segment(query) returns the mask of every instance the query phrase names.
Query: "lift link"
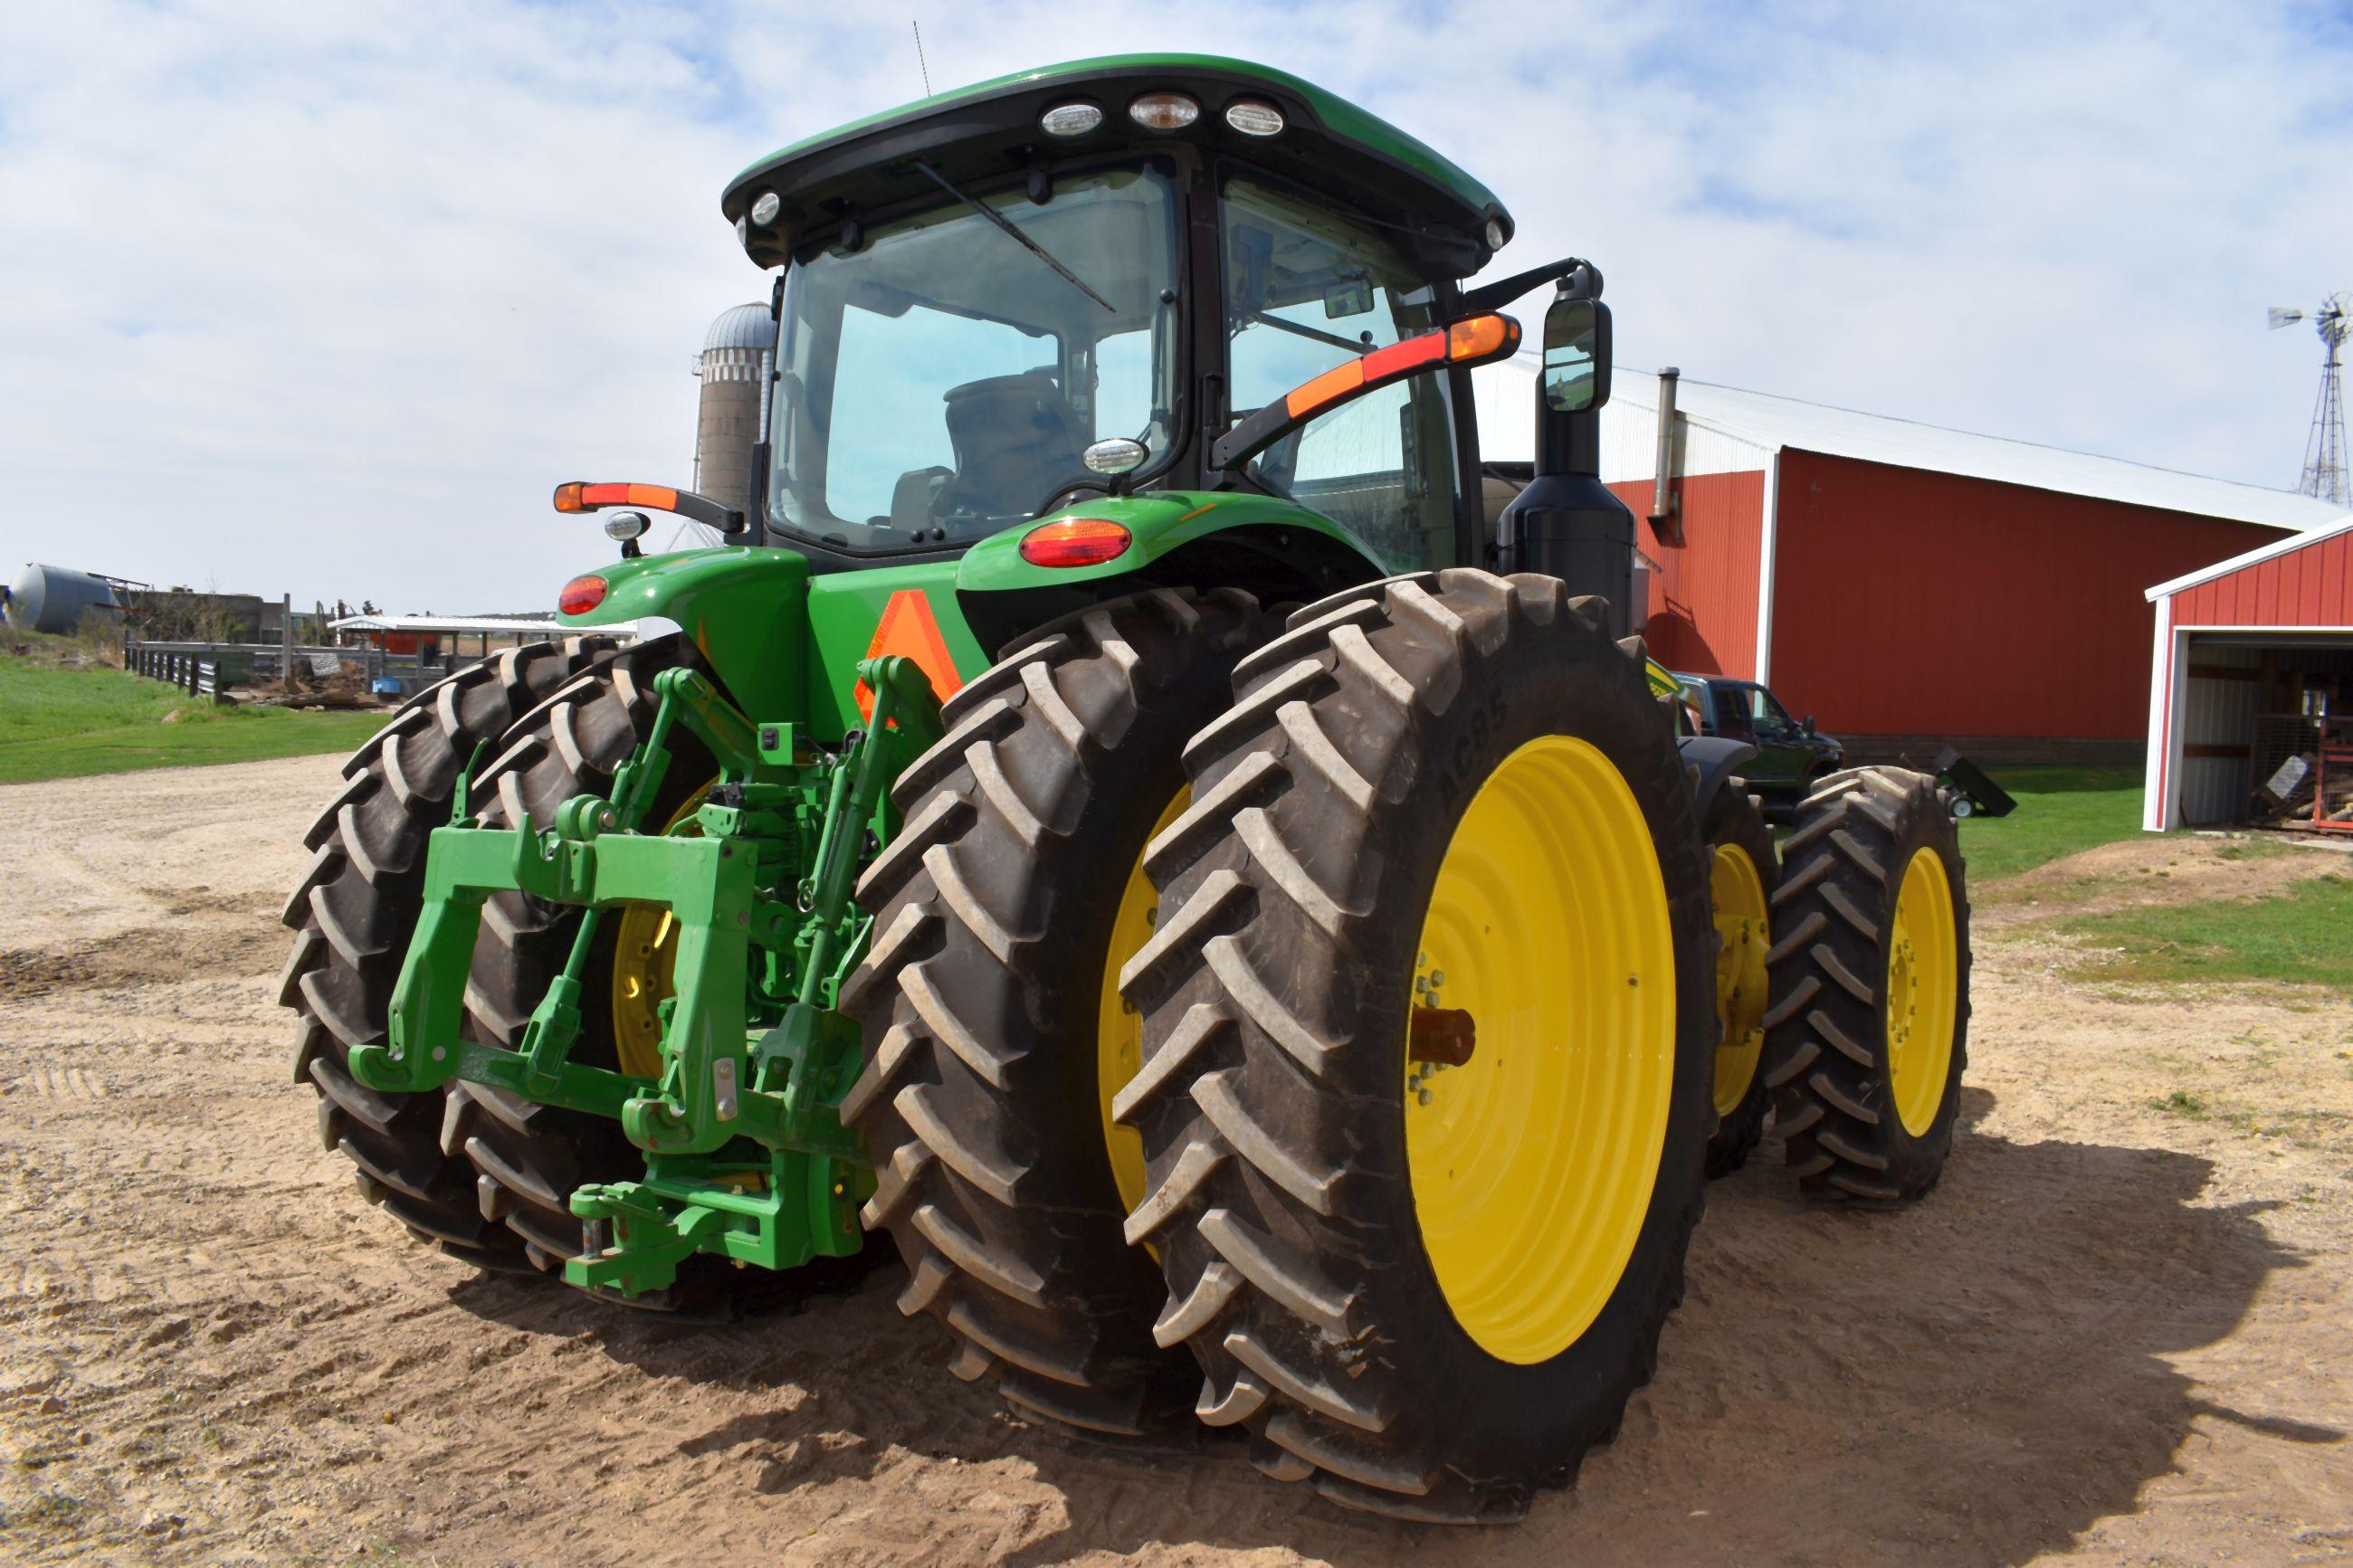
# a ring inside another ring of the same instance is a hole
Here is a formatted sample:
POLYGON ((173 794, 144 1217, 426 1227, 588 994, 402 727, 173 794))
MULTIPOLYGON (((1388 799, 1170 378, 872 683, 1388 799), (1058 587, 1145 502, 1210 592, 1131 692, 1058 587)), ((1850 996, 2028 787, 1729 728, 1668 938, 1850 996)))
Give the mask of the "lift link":
POLYGON ((582 795, 561 805, 550 827, 485 828, 469 812, 470 780, 460 780, 450 824, 432 834, 424 910, 390 1004, 385 1043, 355 1047, 350 1064, 359 1081, 386 1092, 422 1092, 460 1077, 534 1101, 615 1118, 647 1157, 647 1179, 579 1188, 571 1205, 584 1223, 583 1255, 565 1265, 573 1283, 634 1295, 672 1283, 680 1261, 703 1251, 776 1269, 858 1247, 855 1206, 872 1184, 861 1139, 840 1126, 835 1109, 860 1068, 858 1030, 832 1010, 841 981, 861 956, 868 931, 850 895, 892 781, 942 733, 936 697, 912 659, 861 660, 857 672, 876 695, 871 725, 832 755, 802 749, 788 724, 754 725, 697 670, 669 670, 656 679, 657 714, 644 742, 616 772, 610 799, 582 795), (666 907, 677 925, 672 997, 663 1004, 659 1080, 574 1062, 586 969, 606 910, 632 901, 666 907), (459 1038, 464 989, 487 896, 507 889, 585 910, 566 963, 511 1053, 459 1038), (670 737, 682 725, 719 762, 720 782, 695 817, 700 837, 638 832, 671 763, 670 737))

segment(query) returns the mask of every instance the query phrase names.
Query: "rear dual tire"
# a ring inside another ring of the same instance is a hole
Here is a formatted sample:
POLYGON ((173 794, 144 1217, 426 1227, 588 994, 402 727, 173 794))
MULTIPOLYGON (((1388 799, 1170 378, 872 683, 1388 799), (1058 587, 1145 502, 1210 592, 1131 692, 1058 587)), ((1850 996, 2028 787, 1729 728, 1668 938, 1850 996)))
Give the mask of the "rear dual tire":
POLYGON ((1721 1035, 1715 1056, 1715 1100, 1718 1121, 1707 1147, 1707 1173, 1712 1180, 1739 1171, 1760 1142, 1772 1100, 1767 1076, 1765 1016, 1769 1005, 1770 903, 1779 878, 1779 858, 1759 804, 1734 778, 1720 787, 1703 817, 1703 835, 1710 860, 1711 908, 1720 943, 1715 961, 1717 1015, 1721 1035))
POLYGON ((1626 1400, 1651 1374, 1702 1201, 1715 1031, 1708 888, 1688 786, 1666 717, 1588 601, 1567 601, 1556 579, 1455 570, 1374 584, 1310 606, 1238 670, 1236 703, 1187 749, 1194 805, 1155 840, 1146 864, 1162 899, 1158 934, 1126 967, 1125 992, 1145 1016, 1145 1064, 1118 1110, 1143 1136, 1152 1187, 1128 1223, 1130 1239, 1156 1247, 1167 1289, 1155 1337, 1190 1348, 1203 1374, 1198 1415, 1248 1432, 1259 1467, 1352 1508, 1434 1521, 1509 1519, 1615 1434, 1626 1400), (1469 1061, 1427 1079, 1410 1058, 1409 1009, 1432 989, 1482 1029, 1469 1061), (1585 1152, 1553 1161, 1552 1115, 1574 1118, 1585 1152), (1544 1023, 1514 1029, 1519 1006, 1544 1023))
POLYGON ((944 704, 947 735, 903 773, 893 793, 906 826, 862 878, 859 899, 874 915, 872 948, 841 999, 863 1027, 868 1065, 841 1108, 868 1138, 879 1181, 864 1221, 891 1233, 910 1273, 900 1308, 934 1318, 950 1333, 956 1376, 995 1387, 1018 1414, 1103 1439, 1192 1438, 1190 1365, 1155 1344, 1149 1332, 1161 1291, 1150 1257, 1123 1241, 1124 1202, 1107 1131, 1105 1077, 1119 1075, 1117 997, 1106 1023, 1104 979, 1140 935, 1128 891, 1147 837, 1186 783, 1179 758, 1185 741, 1225 707, 1233 664, 1275 628, 1247 594, 1162 589, 1103 605, 1040 627, 944 704))
POLYGON ((389 1095, 359 1085, 346 1067, 353 1046, 381 1043, 392 992, 422 906, 427 836, 448 820, 455 782, 483 746, 611 653, 611 639, 589 636, 509 648, 446 679, 413 699, 344 765, 345 784, 304 837, 314 857, 283 910, 282 921, 297 933, 278 998, 299 1015, 294 1077, 318 1092, 321 1141, 352 1163, 361 1194, 384 1207, 417 1238, 475 1266, 511 1272, 530 1268, 519 1239, 484 1215, 477 1202, 474 1172, 458 1149, 443 1145, 446 1102, 441 1091, 389 1095))
POLYGON ((1969 913, 1957 830, 1932 776, 1899 768, 1866 767, 1829 774, 1799 806, 1797 825, 1782 844, 1782 879, 1773 899, 1772 1008, 1767 1018, 1776 1127, 1787 1142, 1789 1166, 1809 1198, 1885 1206, 1918 1198, 1936 1185, 1949 1155, 1967 1055, 1970 971, 1969 913))

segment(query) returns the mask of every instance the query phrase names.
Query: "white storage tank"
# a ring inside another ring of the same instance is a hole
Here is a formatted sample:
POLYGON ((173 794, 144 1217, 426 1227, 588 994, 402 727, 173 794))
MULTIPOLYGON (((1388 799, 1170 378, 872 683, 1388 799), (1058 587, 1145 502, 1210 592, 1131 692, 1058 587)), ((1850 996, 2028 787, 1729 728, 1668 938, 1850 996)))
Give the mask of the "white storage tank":
POLYGON ((122 608, 111 584, 100 576, 69 568, 28 563, 13 585, 5 607, 8 624, 18 628, 58 635, 76 631, 85 613, 94 608, 118 617, 122 608))

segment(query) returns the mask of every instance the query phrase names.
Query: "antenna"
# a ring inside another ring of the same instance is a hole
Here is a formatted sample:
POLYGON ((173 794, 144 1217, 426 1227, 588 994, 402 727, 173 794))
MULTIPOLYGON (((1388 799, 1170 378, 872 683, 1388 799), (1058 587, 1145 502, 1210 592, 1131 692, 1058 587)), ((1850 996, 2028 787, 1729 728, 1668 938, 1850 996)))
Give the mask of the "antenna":
POLYGON ((2269 331, 2311 320, 2326 348, 2321 379, 2298 489, 2342 507, 2351 500, 2346 465, 2346 435, 2341 386, 2340 351, 2348 335, 2353 333, 2353 295, 2339 291, 2326 298, 2317 309, 2309 312, 2298 308, 2271 307, 2266 313, 2269 331))
POLYGON ((925 98, 933 96, 933 91, 929 79, 927 64, 922 44, 919 21, 911 19, 911 26, 913 30, 925 98))

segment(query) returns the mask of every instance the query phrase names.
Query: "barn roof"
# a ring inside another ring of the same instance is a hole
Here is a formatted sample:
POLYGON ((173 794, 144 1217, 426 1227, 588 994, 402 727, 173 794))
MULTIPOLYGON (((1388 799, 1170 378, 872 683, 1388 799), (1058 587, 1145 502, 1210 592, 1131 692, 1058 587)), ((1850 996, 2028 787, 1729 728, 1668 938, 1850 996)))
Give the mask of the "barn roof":
POLYGON ((2251 566, 2321 542, 2353 531, 2353 514, 2345 514, 2330 524, 2318 529, 2273 541, 2240 554, 2149 588, 2145 596, 2152 602, 2217 579, 2251 566))
MULTIPOLYGON (((1676 407, 1690 426, 1757 449, 1757 464, 1777 450, 1791 449, 2000 482, 2157 509, 2254 523, 2304 533, 2334 525, 2344 509, 2309 496, 2009 438, 1981 435, 1683 377, 1679 381, 1676 407)), ((1651 472, 1657 381, 1651 373, 1620 369, 1605 416, 1605 448, 1639 462, 1642 478, 1651 472)), ((1533 379, 1540 363, 1533 353, 1525 353, 1507 363, 1515 385, 1533 379)), ((1516 406, 1504 412, 1503 441, 1526 445, 1516 426, 1527 416, 1516 406)), ((1489 444, 1490 413, 1482 406, 1482 447, 1489 444)), ((1605 471, 1604 479, 1616 480, 1638 476, 1605 471)))
MULTIPOLYGON (((1683 377, 1677 389, 1676 408, 1694 423, 1769 449, 1788 448, 2102 499, 2134 505, 2251 522, 2304 532, 2327 527, 2342 515, 2340 508, 2310 496, 2173 470, 2024 441, 1970 433, 1683 377)), ((1654 414, 1656 379, 1635 374, 1620 382, 1614 394, 1654 414)))

